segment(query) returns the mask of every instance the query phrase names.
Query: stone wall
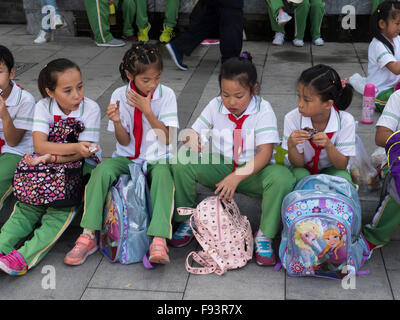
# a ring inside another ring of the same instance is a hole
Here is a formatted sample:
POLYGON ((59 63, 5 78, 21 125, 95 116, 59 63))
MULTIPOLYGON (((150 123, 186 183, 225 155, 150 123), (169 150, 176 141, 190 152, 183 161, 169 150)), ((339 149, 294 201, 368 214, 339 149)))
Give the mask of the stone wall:
MULTIPOLYGON (((79 31, 88 31, 90 28, 88 23, 83 0, 57 0, 60 9, 68 23, 68 28, 63 30, 56 30, 57 33, 65 35, 79 35, 79 31)), ((326 15, 340 15, 343 6, 351 4, 355 7, 357 15, 368 15, 370 12, 371 4, 371 0, 325 0, 326 6, 326 15)), ((17 3, 23 1, 23 8, 25 11, 27 26, 27 32, 30 34, 35 34, 39 31, 41 18, 40 7, 40 0, 17 0, 17 3)), ((267 20, 267 6, 265 0, 245 0, 245 5, 244 9, 245 15, 245 22, 251 25, 254 21, 267 20)), ((149 18, 158 22, 154 23, 158 30, 160 22, 158 20, 162 19, 162 14, 165 10, 165 0, 148 0, 148 6, 149 18)), ((182 27, 187 25, 189 21, 189 15, 194 6, 194 0, 180 0, 178 27, 182 27)), ((8 8, 16 0, 1 0, 0 10, 4 3, 8 3, 8 8)), ((4 21, 0 17, 0 22, 4 21)))

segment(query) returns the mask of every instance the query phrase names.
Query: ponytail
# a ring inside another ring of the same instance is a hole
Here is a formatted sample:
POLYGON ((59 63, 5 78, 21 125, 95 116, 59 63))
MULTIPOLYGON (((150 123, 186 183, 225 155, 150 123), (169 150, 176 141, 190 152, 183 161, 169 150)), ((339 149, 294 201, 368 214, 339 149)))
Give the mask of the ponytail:
POLYGON ((303 71, 298 80, 298 82, 306 86, 311 86, 323 102, 330 100, 334 100, 334 105, 340 110, 345 110, 350 106, 353 96, 353 88, 349 83, 342 86, 342 82, 338 73, 334 69, 326 65, 320 64, 303 71))

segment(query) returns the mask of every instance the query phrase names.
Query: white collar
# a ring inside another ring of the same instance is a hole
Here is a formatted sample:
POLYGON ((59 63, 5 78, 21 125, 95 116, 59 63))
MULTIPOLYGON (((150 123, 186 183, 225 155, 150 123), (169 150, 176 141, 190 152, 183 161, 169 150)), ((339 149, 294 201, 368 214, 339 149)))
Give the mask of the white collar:
POLYGON ((83 98, 77 110, 73 110, 70 114, 66 115, 59 107, 58 103, 57 103, 56 99, 52 98, 50 98, 49 111, 50 114, 53 115, 63 116, 71 118, 77 118, 82 117, 84 110, 84 103, 85 105, 84 98, 83 98))
MULTIPOLYGON (((336 132, 340 130, 341 128, 341 124, 340 115, 338 111, 332 106, 330 112, 330 117, 324 132, 328 133, 332 132, 336 132)), ((301 129, 305 128, 303 127, 308 127, 313 128, 311 117, 305 117, 301 116, 301 129)))
POLYGON ((5 102, 6 106, 17 106, 20 102, 22 94, 22 89, 13 81, 11 81, 11 82, 13 86, 9 96, 5 102))
MULTIPOLYGON (((242 116, 247 115, 254 114, 258 112, 260 107, 261 101, 261 97, 255 96, 253 96, 248 106, 245 111, 244 111, 240 117, 237 117, 234 115, 237 119, 240 119, 242 116)), ((221 97, 217 97, 220 101, 219 112, 221 112, 223 114, 228 115, 232 113, 225 107, 225 106, 221 97)))

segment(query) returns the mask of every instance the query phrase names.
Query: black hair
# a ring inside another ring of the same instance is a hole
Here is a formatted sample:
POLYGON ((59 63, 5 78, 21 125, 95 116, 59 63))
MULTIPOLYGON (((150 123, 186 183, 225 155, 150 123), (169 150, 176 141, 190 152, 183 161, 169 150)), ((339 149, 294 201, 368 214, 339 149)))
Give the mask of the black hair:
POLYGON ((329 100, 333 100, 336 107, 340 110, 345 110, 351 103, 353 95, 353 88, 349 83, 343 88, 341 79, 338 74, 334 69, 327 65, 319 64, 302 72, 297 82, 302 84, 307 87, 311 87, 314 92, 320 97, 321 101, 325 102, 329 100))
POLYGON ((0 63, 4 63, 7 68, 9 73, 11 72, 11 71, 14 67, 14 58, 10 50, 6 47, 2 45, 0 45, 0 63))
POLYGON ((70 60, 63 58, 53 60, 46 65, 40 72, 38 79, 38 87, 41 94, 43 98, 49 97, 46 91, 46 87, 51 91, 55 90, 57 86, 57 82, 58 78, 57 73, 61 73, 69 69, 76 69, 81 73, 79 66, 75 63, 70 60))
POLYGON ((258 84, 257 79, 257 71, 255 66, 252 61, 252 55, 248 52, 243 52, 240 57, 234 57, 230 58, 224 62, 221 66, 219 77, 219 84, 221 88, 221 79, 232 80, 237 80, 245 88, 249 88, 252 93, 254 88, 258 84))
POLYGON ((389 40, 383 35, 379 26, 379 21, 382 20, 388 23, 390 19, 395 19, 400 13, 400 2, 396 1, 390 1, 386 0, 380 4, 372 15, 370 21, 370 25, 372 36, 383 43, 384 45, 388 47, 390 51, 394 54, 394 50, 393 46, 389 40))
POLYGON ((137 43, 133 43, 132 47, 126 52, 120 65, 119 68, 122 80, 126 82, 130 82, 128 78, 125 71, 129 71, 130 74, 134 77, 144 72, 151 66, 156 68, 161 71, 163 70, 163 64, 162 57, 159 50, 157 46, 149 44, 137 43))

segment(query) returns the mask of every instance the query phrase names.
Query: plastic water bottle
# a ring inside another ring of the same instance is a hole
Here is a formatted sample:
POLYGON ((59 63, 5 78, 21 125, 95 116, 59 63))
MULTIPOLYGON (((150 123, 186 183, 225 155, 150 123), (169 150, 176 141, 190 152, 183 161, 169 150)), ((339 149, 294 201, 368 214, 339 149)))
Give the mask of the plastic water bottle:
POLYGON ((364 124, 373 124, 374 120, 373 116, 375 107, 375 88, 374 84, 366 84, 364 90, 362 109, 362 117, 361 122, 364 124))

